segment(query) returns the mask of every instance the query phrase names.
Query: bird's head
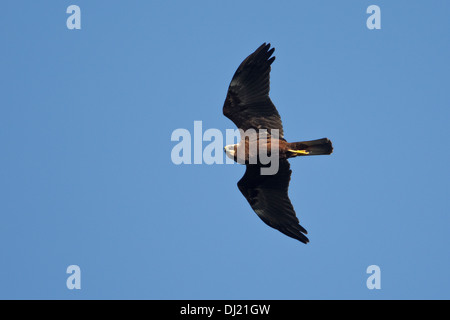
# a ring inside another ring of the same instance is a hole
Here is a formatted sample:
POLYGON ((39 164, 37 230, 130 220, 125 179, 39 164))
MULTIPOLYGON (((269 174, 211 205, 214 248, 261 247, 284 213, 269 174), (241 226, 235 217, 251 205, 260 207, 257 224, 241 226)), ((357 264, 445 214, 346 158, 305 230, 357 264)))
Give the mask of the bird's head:
POLYGON ((236 144, 232 145, 228 145, 224 147, 224 150, 227 156, 231 159, 235 160, 236 156, 236 144))

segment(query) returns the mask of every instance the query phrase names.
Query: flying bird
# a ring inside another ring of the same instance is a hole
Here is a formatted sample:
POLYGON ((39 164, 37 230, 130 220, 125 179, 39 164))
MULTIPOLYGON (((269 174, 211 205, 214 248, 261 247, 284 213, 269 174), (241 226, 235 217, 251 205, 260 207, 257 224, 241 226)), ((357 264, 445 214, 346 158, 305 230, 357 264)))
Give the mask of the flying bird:
POLYGON ((227 156, 237 162, 246 165, 245 174, 237 184, 239 189, 255 212, 266 224, 288 236, 306 244, 310 240, 306 237, 307 231, 300 224, 288 195, 288 190, 292 171, 287 159, 300 156, 325 155, 331 154, 333 150, 331 141, 326 138, 316 140, 290 143, 284 139, 284 132, 280 115, 269 97, 271 65, 275 59, 274 48, 270 48, 270 44, 264 43, 244 60, 240 65, 234 75, 229 86, 222 113, 227 117, 241 130, 241 139, 238 144, 224 146, 224 150, 227 156), (278 171, 274 174, 262 174, 261 169, 269 165, 262 162, 254 151, 265 150, 271 150, 272 143, 274 147, 278 144, 276 157, 279 162, 278 171), (259 134, 253 136, 242 134, 252 130, 258 132, 265 131, 267 139, 262 139, 259 134))

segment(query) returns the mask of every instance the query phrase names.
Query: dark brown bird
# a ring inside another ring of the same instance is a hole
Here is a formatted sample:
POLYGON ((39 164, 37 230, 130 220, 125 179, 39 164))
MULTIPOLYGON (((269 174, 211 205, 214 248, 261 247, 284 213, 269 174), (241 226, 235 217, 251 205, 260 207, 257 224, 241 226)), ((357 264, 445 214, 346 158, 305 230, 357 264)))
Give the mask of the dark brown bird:
POLYGON ((281 118, 276 108, 269 97, 271 65, 275 59, 272 55, 275 50, 265 43, 240 64, 231 81, 223 108, 223 114, 231 120, 241 131, 241 139, 239 143, 234 145, 229 145, 224 148, 227 156, 242 164, 246 164, 246 171, 237 186, 258 216, 268 225, 293 238, 306 244, 310 240, 304 235, 308 232, 300 224, 288 195, 288 190, 291 174, 290 165, 287 159, 299 156, 327 155, 332 153, 333 149, 331 141, 326 138, 316 140, 290 143, 285 140, 281 118), (268 168, 269 164, 260 160, 263 153, 274 158, 278 161, 278 169, 275 174, 262 174, 262 168, 268 168))

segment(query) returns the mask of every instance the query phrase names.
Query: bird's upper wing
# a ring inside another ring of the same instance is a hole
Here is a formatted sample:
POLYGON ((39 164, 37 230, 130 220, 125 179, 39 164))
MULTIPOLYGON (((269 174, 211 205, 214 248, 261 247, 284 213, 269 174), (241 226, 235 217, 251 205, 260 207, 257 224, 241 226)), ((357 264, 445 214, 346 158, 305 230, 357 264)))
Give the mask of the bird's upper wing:
POLYGON ((288 190, 291 173, 289 162, 286 160, 280 160, 278 173, 274 175, 260 175, 260 165, 247 165, 245 173, 243 177, 238 183, 238 187, 259 217, 268 225, 278 230, 288 236, 298 240, 304 243, 308 243, 309 239, 304 235, 308 233, 300 224, 290 200, 288 196, 288 190))
POLYGON ((238 68, 231 81, 223 108, 223 114, 234 122, 239 129, 246 130, 252 128, 256 130, 261 129, 266 129, 270 132, 271 129, 279 129, 279 138, 283 138, 283 129, 280 116, 274 105, 269 97, 270 83, 270 75, 271 65, 275 58, 271 56, 275 48, 270 49, 270 44, 264 44, 244 60, 238 68))

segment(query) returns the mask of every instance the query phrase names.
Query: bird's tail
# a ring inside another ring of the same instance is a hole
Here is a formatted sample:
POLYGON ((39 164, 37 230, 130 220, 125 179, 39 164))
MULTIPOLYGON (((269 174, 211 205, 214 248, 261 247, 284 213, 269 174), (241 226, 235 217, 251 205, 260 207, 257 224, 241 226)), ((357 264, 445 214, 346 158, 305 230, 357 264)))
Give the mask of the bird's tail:
POLYGON ((299 142, 289 143, 288 147, 288 151, 291 153, 291 157, 301 156, 320 155, 327 155, 333 153, 333 147, 331 141, 327 138, 324 138, 316 140, 299 142))

